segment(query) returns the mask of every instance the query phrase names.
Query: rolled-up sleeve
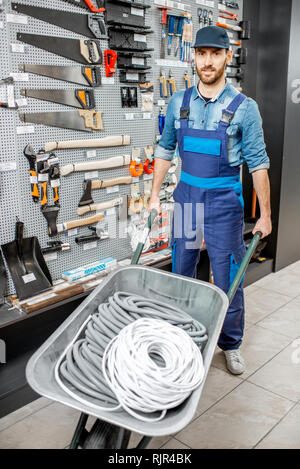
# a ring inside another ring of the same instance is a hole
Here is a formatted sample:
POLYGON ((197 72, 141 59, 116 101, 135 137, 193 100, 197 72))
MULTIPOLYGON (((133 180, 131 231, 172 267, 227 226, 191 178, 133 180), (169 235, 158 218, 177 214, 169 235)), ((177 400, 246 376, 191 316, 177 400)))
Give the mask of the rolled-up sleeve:
POLYGON ((252 99, 248 98, 247 108, 242 125, 242 158, 247 163, 250 173, 262 169, 268 169, 270 166, 270 161, 266 151, 266 147, 264 139, 264 135, 262 125, 262 119, 256 102, 252 99))
POLYGON ((175 114, 176 100, 177 98, 175 93, 170 100, 168 105, 165 122, 164 130, 161 138, 156 148, 155 153, 155 157, 171 161, 173 158, 176 147, 177 141, 177 132, 174 125, 175 121, 175 114))

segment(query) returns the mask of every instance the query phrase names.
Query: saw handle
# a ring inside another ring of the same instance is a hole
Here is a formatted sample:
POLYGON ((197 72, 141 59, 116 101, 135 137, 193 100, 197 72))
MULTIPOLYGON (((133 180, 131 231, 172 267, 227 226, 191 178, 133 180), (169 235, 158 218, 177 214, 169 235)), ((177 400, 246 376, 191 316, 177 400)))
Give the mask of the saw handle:
POLYGON ((92 90, 88 90, 79 89, 75 90, 75 96, 77 100, 82 107, 84 109, 88 109, 88 110, 96 108, 95 107, 95 103, 94 94, 92 90))
POLYGON ((91 0, 84 0, 84 1, 89 8, 90 10, 91 11, 95 13, 105 12, 107 10, 104 8, 96 8, 96 7, 91 0))
POLYGON ((82 74, 88 83, 90 87, 97 87, 101 85, 101 75, 100 68, 98 67, 87 67, 83 66, 82 69, 82 74))
POLYGON ((80 117, 84 117, 83 118, 85 122, 85 127, 94 130, 104 130, 103 126, 102 117, 102 111, 82 110, 78 110, 80 117))

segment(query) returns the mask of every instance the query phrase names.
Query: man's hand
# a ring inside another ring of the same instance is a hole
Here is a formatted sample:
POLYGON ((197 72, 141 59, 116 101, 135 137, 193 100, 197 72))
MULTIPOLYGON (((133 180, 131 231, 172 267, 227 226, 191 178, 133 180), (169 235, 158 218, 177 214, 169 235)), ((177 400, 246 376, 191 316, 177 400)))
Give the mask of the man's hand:
POLYGON ((261 232, 262 234, 262 239, 267 236, 272 232, 272 225, 271 218, 269 217, 261 217, 257 222, 253 230, 253 235, 257 232, 261 232))
POLYGON ((155 196, 152 195, 149 202, 148 207, 148 212, 150 213, 153 209, 157 211, 159 215, 162 211, 162 210, 159 197, 155 196))

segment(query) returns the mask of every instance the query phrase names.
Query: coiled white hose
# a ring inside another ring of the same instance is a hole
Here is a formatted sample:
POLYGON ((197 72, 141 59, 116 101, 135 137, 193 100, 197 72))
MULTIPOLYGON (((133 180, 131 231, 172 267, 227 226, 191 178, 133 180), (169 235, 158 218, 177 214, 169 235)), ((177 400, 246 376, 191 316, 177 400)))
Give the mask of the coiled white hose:
MULTIPOLYGON (((109 297, 107 303, 103 303, 98 307, 98 312, 88 317, 72 341, 62 353, 55 367, 55 378, 60 387, 71 397, 85 405, 98 410, 115 411, 120 409, 121 405, 115 393, 110 387, 102 371, 103 367, 102 362, 104 354, 108 345, 113 343, 113 339, 127 326, 142 318, 156 320, 165 325, 169 324, 176 329, 180 330, 195 344, 196 348, 203 347, 207 340, 207 332, 204 326, 182 310, 171 305, 154 299, 150 299, 124 292, 116 292, 113 296, 109 297)), ((151 349, 151 357, 157 365, 166 365, 165 359, 160 354, 154 353, 155 347, 151 349)), ((169 349, 164 342, 162 351, 168 358, 169 349)), ((145 336, 149 340, 146 329, 145 336)), ((186 354, 185 359, 191 358, 186 354)), ((157 337, 159 343, 161 335, 157 337)), ((166 334, 163 340, 167 340, 166 334)))
POLYGON ((204 375, 204 369, 202 357, 200 350, 185 331, 164 321, 148 318, 143 318, 135 321, 123 329, 108 345, 105 350, 102 362, 103 375, 123 408, 131 415, 142 421, 160 421, 166 414, 167 410, 175 407, 182 403, 202 382, 204 375), (161 415, 156 418, 148 418, 135 411, 146 413, 161 411, 161 415), (151 354, 160 357, 163 363, 159 364, 151 358, 151 354))

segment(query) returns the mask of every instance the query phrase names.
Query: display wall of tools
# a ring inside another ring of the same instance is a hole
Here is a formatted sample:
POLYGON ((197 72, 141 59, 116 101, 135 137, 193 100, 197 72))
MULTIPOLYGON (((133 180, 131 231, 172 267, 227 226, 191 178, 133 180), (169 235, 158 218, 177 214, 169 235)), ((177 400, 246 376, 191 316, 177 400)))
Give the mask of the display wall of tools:
MULTIPOLYGON (((47 261, 52 280, 60 278, 63 271, 112 255, 119 260, 127 258, 131 249, 129 239, 125 236, 116 239, 113 232, 115 221, 119 215, 119 206, 113 207, 104 212, 104 221, 108 226, 108 234, 101 238, 94 249, 83 250, 84 243, 76 243, 74 238, 90 237, 96 234, 90 228, 95 228, 99 224, 77 226, 73 229, 55 232, 55 228, 63 229, 95 216, 95 212, 80 215, 76 214, 81 199, 89 205, 96 205, 131 195, 132 178, 128 165, 90 171, 73 172, 66 177, 60 175, 59 206, 55 206, 53 188, 48 184, 48 211, 41 211, 41 184, 37 187, 33 168, 23 150, 29 143, 35 151, 54 151, 59 161, 60 168, 82 162, 102 161, 131 154, 133 148, 141 148, 143 166, 146 158, 143 149, 149 145, 155 146, 159 128, 159 115, 162 109, 165 115, 170 96, 168 79, 173 79, 177 90, 185 89, 187 83, 194 83, 191 63, 180 63, 180 49, 175 57, 178 40, 175 34, 172 41, 171 54, 168 56, 168 23, 166 27, 166 61, 161 62, 160 53, 162 28, 160 7, 166 2, 134 1, 115 1, 93 0, 92 5, 101 12, 92 11, 83 0, 54 0, 40 3, 35 0, 20 0, 16 2, 5 2, 1 19, 3 23, 0 35, 1 58, 0 67, 0 79, 9 77, 12 72, 15 79, 13 85, 18 109, 0 109, 1 166, 0 213, 0 245, 14 241, 16 214, 26 225, 26 237, 37 237, 41 247, 47 247, 49 242, 59 242, 70 245, 70 249, 58 251, 56 259, 47 261), (88 132, 21 121, 20 115, 90 111, 102 111, 103 130, 95 130, 88 132), (154 108, 151 114, 141 111, 142 100, 139 84, 140 78, 154 84, 154 108), (68 104, 69 98, 73 101, 75 90, 92 90, 95 104, 92 109, 70 108, 68 104), (57 19, 56 11, 62 11, 61 19, 69 15, 70 21, 60 25, 50 23, 50 15, 46 21, 25 13, 25 4, 39 11, 52 10, 57 19), (86 18, 95 15, 105 19, 108 38, 97 38, 87 25, 86 18), (105 73, 104 52, 110 49, 119 53, 113 76, 108 78, 105 73), (162 69, 166 80, 167 97, 161 98, 159 77, 162 69), (80 14, 80 26, 84 21, 85 35, 69 27, 80 14), (55 98, 50 101, 30 96, 35 90, 50 92, 42 98, 55 98), (120 82, 126 74, 139 76, 137 82, 120 82), (84 182, 90 180, 90 193, 83 190, 84 182), (106 139, 114 136, 109 145, 105 145, 106 139), (14 3, 18 5, 19 12, 13 8, 14 3), (57 90, 63 98, 57 100, 57 90), (121 88, 126 88, 126 93, 121 94, 121 88), (119 183, 112 186, 110 180, 119 183)), ((208 7, 192 0, 185 0, 193 17, 193 40, 199 25, 197 8, 212 10, 214 25, 218 20, 218 4, 214 0, 214 7, 208 7)), ((241 45, 238 32, 228 30, 232 35, 231 40, 240 44, 233 44, 235 56, 234 63, 243 67, 244 53, 238 50, 242 47, 247 47, 247 41, 241 45)), ((139 178, 140 193, 144 195, 144 185, 152 176, 144 172, 139 178)), ((9 273, 5 293, 15 293, 15 288, 9 273)), ((239 10, 233 10, 242 19, 242 0, 238 0, 239 10)), ((184 10, 173 8, 169 13, 181 16, 184 10)), ((2 100, 6 102, 6 83, 2 100)), ((231 68, 233 74, 240 73, 239 69, 231 68)), ((238 85, 237 81, 232 77, 232 83, 238 85)), ((122 204, 123 213, 127 212, 122 204)))

